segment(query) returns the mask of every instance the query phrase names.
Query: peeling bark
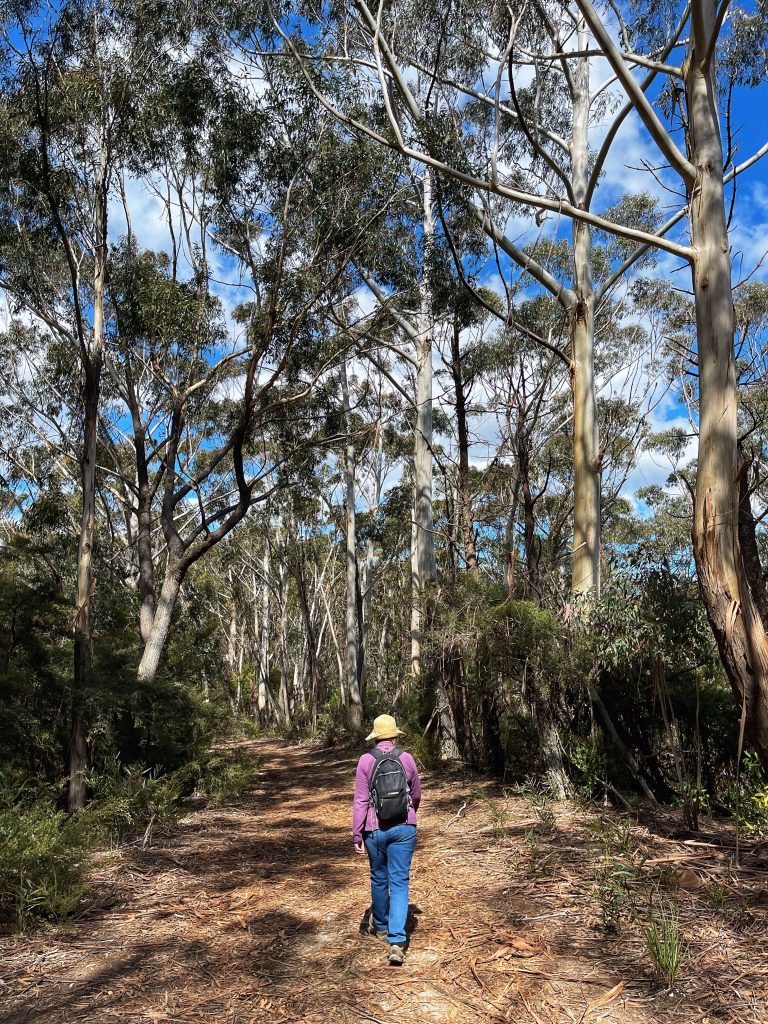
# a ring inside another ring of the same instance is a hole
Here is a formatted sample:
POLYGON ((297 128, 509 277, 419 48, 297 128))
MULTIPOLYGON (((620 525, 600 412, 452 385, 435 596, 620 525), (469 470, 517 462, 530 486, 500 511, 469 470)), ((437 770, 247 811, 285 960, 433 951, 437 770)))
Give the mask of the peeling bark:
POLYGON ((734 353, 734 321, 730 256, 724 197, 723 156, 713 69, 705 59, 716 24, 716 9, 713 0, 696 0, 691 19, 691 42, 684 70, 688 114, 687 153, 696 173, 690 193, 690 225, 694 254, 692 270, 697 329, 699 378, 699 446, 692 539, 700 590, 726 672, 737 699, 746 709, 746 732, 764 764, 768 767, 768 651, 760 614, 749 587, 740 549, 738 524, 737 387, 734 353))

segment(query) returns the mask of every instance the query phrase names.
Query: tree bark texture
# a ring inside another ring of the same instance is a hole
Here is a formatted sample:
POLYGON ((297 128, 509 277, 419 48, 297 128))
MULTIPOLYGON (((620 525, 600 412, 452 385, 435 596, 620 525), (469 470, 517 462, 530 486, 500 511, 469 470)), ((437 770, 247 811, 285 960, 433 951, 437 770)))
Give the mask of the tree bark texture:
POLYGON ((466 568, 469 575, 474 578, 478 578, 479 572, 472 506, 472 500, 469 487, 469 436, 467 420, 467 389, 462 368, 462 355, 460 345, 460 323, 455 317, 451 338, 451 370, 454 388, 458 445, 457 487, 458 521, 462 536, 466 568))
MULTIPOLYGON (((600 596, 600 468, 594 364, 594 308, 591 229, 586 223, 573 221, 573 289, 576 298, 570 309, 571 367, 573 407, 574 517, 571 591, 574 596, 600 596)), ((589 178, 589 57, 579 59, 574 75, 573 129, 571 150, 573 191, 577 206, 585 207, 589 178)), ((585 22, 581 21, 579 27, 579 49, 586 50, 588 42, 585 22)))
POLYGON ((768 626, 768 595, 765 577, 761 562, 757 540, 757 525, 751 505, 750 464, 744 461, 744 454, 739 450, 738 456, 740 464, 737 474, 739 479, 739 541, 744 569, 749 587, 759 613, 764 629, 768 626))
POLYGON ((699 444, 694 513, 693 546, 700 588, 724 667, 739 704, 746 708, 746 732, 764 764, 768 767, 768 656, 765 632, 747 580, 739 543, 738 520, 739 516, 737 434, 737 386, 734 353, 734 321, 730 257, 723 182, 723 155, 713 70, 704 62, 715 26, 716 8, 713 0, 695 0, 691 18, 691 42, 684 70, 688 115, 687 152, 696 172, 690 196, 690 226, 694 254, 692 271, 696 313, 699 379, 699 444))
POLYGON ((174 608, 179 594, 184 573, 180 566, 169 565, 166 571, 149 638, 145 644, 137 672, 137 679, 140 685, 150 685, 155 679, 170 630, 174 608))
POLYGON ((428 594, 436 576, 432 495, 433 489, 432 443, 433 439, 433 348, 432 295, 429 279, 429 256, 433 245, 434 231, 431 170, 425 166, 423 173, 423 259, 420 293, 419 329, 416 344, 417 377, 416 386, 416 421, 414 439, 414 524, 412 531, 412 568, 411 665, 412 675, 417 678, 422 671, 421 660, 422 633, 427 616, 428 594))
POLYGON ((270 662, 269 652, 270 592, 269 584, 270 562, 270 547, 268 534, 265 538, 264 550, 262 558, 261 630, 260 645, 259 672, 257 695, 257 712, 259 720, 262 724, 266 724, 268 701, 268 689, 270 662))
POLYGON ((82 504, 77 566, 76 609, 74 624, 74 666, 71 708, 71 729, 69 759, 68 809, 72 812, 84 807, 86 792, 84 773, 88 768, 87 733, 84 704, 93 686, 92 632, 93 550, 95 523, 97 445, 101 379, 104 349, 104 297, 106 280, 108 187, 107 178, 107 147, 102 126, 94 191, 94 250, 93 317, 90 346, 83 343, 81 354, 83 374, 84 434, 81 467, 82 504))
POLYGON ((345 660, 347 684, 349 726, 354 733, 362 730, 364 714, 360 689, 361 650, 359 640, 359 617, 357 577, 358 573, 356 543, 356 514, 355 459, 346 360, 341 366, 342 382, 342 391, 347 437, 344 454, 345 496, 345 549, 346 571, 345 606, 345 660))

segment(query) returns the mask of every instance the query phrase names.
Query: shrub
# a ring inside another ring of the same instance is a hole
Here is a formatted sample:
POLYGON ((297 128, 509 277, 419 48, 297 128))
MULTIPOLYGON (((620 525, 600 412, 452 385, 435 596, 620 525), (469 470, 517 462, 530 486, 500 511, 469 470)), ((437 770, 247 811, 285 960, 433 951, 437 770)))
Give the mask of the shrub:
POLYGON ((72 914, 84 894, 82 883, 89 844, 88 832, 80 827, 79 819, 69 818, 62 812, 56 812, 50 803, 39 801, 29 806, 19 804, 0 810, 0 920, 14 920, 23 929, 35 918, 51 919, 59 921, 72 914))
POLYGON ((71 817, 56 809, 52 795, 44 797, 14 776, 11 787, 9 772, 0 782, 5 783, 0 790, 0 921, 14 921, 22 930, 37 920, 53 920, 59 922, 72 915, 83 902, 87 855, 93 849, 116 845, 127 836, 136 834, 148 843, 155 829, 173 823, 183 810, 183 798, 198 790, 212 807, 223 806, 240 796, 254 781, 258 762, 243 749, 211 753, 197 761, 190 762, 168 775, 161 775, 141 764, 122 765, 116 758, 88 781, 96 796, 83 811, 71 817))
POLYGON ((179 814, 179 801, 192 787, 187 788, 186 779, 189 770, 187 766, 168 776, 161 775, 141 764, 124 766, 116 759, 104 773, 90 779, 96 797, 81 816, 81 827, 91 833, 91 840, 94 845, 114 845, 127 835, 143 828, 147 842, 155 826, 172 823, 179 814))
POLYGON ((725 789, 725 799, 733 808, 733 816, 737 825, 746 831, 760 833, 768 832, 768 782, 762 765, 754 752, 748 750, 743 756, 739 781, 739 792, 737 797, 735 782, 725 789))
POLYGON ((198 788, 204 792, 209 807, 225 806, 242 795, 254 783, 258 769, 258 761, 244 750, 235 749, 234 751, 212 753, 200 766, 198 777, 198 788))

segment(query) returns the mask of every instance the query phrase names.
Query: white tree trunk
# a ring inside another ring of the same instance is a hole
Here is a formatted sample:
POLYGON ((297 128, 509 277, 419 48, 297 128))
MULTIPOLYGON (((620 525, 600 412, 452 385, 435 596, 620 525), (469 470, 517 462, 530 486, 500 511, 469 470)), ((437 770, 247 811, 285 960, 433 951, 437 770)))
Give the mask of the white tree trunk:
MULTIPOLYGON (((594 307, 591 228, 585 223, 573 221, 573 288, 577 301, 570 311, 573 408, 574 508, 573 526, 572 591, 573 596, 600 596, 600 461, 594 369, 594 307)), ((589 57, 578 60, 574 80, 573 127, 571 151, 573 189, 577 206, 584 206, 589 178, 589 57)), ((579 24, 578 45, 580 50, 587 50, 589 39, 583 19, 579 24)))
MULTIPOLYGON (((228 574, 228 578, 230 590, 229 611, 229 616, 227 634, 227 660, 228 678, 227 683, 228 691, 227 695, 231 702, 232 698, 231 691, 231 683, 237 679, 237 685, 239 690, 239 679, 237 671, 237 635, 238 631, 237 608, 234 590, 233 575, 230 567, 228 574)), ((235 697, 235 707, 239 708, 239 697, 235 697)))
POLYGON ((356 512, 355 507, 355 460, 346 359, 341 364, 342 395, 347 436, 344 453, 345 503, 345 544, 346 566, 345 615, 345 658, 347 685, 349 726, 354 731, 361 731, 364 717, 360 688, 360 659, 357 596, 356 512))
POLYGON ((322 597, 333 642, 339 677, 339 685, 340 701, 341 705, 345 707, 347 703, 346 678, 344 662, 342 658, 340 646, 333 620, 333 616, 328 598, 328 595, 324 587, 322 590, 322 597))
POLYGON ((183 574, 178 567, 168 566, 159 597, 149 637, 144 647, 137 673, 138 683, 148 685, 154 681, 170 630, 173 612, 180 591, 183 574))
POLYGON ((412 510, 410 560, 411 578, 411 600, 410 623, 411 659, 411 674, 413 678, 419 678, 421 667, 421 611, 418 566, 418 533, 416 521, 416 492, 414 486, 414 498, 412 510))
POLYGON ((276 545, 278 556, 279 567, 278 571, 280 616, 279 622, 280 646, 280 688, 279 703, 286 726, 291 724, 291 699, 289 685, 288 615, 289 574, 285 558, 282 517, 278 517, 276 525, 276 545))
POLYGON ((434 230, 431 169, 425 167, 423 173, 423 263, 420 290, 419 330, 416 346, 417 373, 416 394, 416 423, 414 441, 414 528, 412 532, 412 561, 413 601, 411 616, 411 671, 416 678, 420 673, 422 633, 429 590, 436 578, 432 493, 433 485, 432 445, 433 441, 432 415, 433 387, 433 329, 432 296, 429 278, 429 259, 434 241, 434 230))
MULTIPOLYGON (((363 610, 361 628, 361 654, 362 662, 360 676, 361 699, 365 702, 366 679, 368 674, 369 650, 369 634, 371 621, 373 590, 373 572, 375 555, 373 539, 368 537, 362 580, 362 600, 363 610)), ((383 428, 380 420, 377 426, 377 438, 374 459, 374 490, 369 506, 369 512, 373 518, 380 507, 383 479, 383 428)))
POLYGON ((257 710, 259 719, 263 725, 265 721, 268 703, 268 686, 270 662, 269 655, 269 630, 270 598, 269 578, 270 568, 270 549, 268 531, 265 539, 262 566, 261 625, 259 674, 257 701, 257 710))

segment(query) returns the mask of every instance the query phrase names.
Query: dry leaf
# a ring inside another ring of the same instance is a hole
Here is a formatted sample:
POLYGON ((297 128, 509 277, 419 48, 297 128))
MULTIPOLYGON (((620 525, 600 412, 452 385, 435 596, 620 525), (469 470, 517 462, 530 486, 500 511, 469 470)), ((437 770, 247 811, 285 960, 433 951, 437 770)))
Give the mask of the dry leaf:
POLYGON ((624 981, 620 982, 601 996, 589 1002, 583 1015, 582 1020, 592 1011, 605 1005, 621 994, 624 988, 624 981))
POLYGON ((507 946, 512 947, 512 955, 517 957, 526 958, 535 956, 544 952, 544 947, 540 944, 532 944, 526 940, 519 937, 515 937, 507 942, 507 946))

